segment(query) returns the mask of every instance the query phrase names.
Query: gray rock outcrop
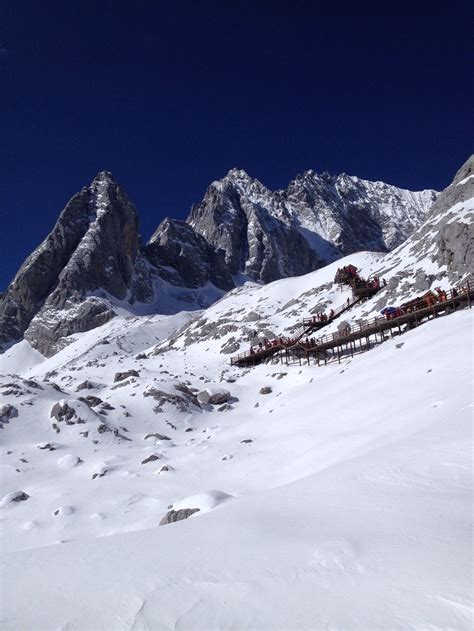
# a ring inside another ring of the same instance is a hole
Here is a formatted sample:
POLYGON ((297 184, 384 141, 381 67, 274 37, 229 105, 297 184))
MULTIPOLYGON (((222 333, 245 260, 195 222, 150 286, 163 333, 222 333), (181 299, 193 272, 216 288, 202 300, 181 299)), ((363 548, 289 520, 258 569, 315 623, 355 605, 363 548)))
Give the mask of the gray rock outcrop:
POLYGON ((435 279, 439 280, 446 276, 451 286, 474 275, 474 154, 465 163, 456 174, 452 183, 441 193, 432 207, 425 222, 400 246, 388 254, 384 261, 380 274, 392 276, 388 286, 389 293, 394 299, 409 292, 410 288, 418 292, 428 289, 435 279))
POLYGON ((11 404, 4 404, 0 409, 0 423, 8 423, 10 419, 18 417, 18 411, 16 407, 11 404))
POLYGON ((201 287, 210 282, 220 289, 228 290, 234 287, 230 271, 226 264, 224 250, 214 248, 199 234, 195 232, 191 226, 184 222, 167 218, 159 226, 151 238, 146 248, 146 255, 148 259, 159 271, 161 277, 175 285, 194 288, 201 287))
POLYGON ((185 508, 187 509, 182 509, 175 511, 176 510, 171 510, 163 517, 159 523, 160 526, 165 525, 189 518, 192 515, 200 511, 200 508, 185 508))
POLYGON ((114 383, 118 382, 123 381, 129 377, 139 377, 139 372, 137 371, 132 369, 132 370, 121 372, 116 373, 114 377, 114 383))

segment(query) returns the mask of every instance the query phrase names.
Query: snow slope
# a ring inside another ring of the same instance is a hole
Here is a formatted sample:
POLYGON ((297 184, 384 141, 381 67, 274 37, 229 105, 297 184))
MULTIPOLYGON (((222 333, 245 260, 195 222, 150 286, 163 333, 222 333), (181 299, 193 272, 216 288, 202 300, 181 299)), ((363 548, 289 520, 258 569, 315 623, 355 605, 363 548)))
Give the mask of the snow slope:
MULTIPOLYGON (((254 335, 290 333, 308 313, 341 305, 350 294, 332 283, 337 267, 351 261, 367 276, 380 267, 383 255, 359 253, 311 274, 266 285, 248 284, 233 291, 205 311, 166 317, 118 317, 95 330, 75 335, 72 344, 43 362, 21 342, 1 357, 0 406, 11 404, 17 411, 1 429, 1 563, 1 629, 341 629, 470 629, 472 624, 472 552, 471 533, 472 311, 468 309, 429 322, 366 353, 325 366, 266 364, 247 371, 229 366, 230 347, 245 350, 254 335), (226 388, 232 396, 224 406, 199 404, 194 394, 205 389, 226 388), (170 507, 175 510, 200 508, 188 520, 158 527, 170 507), (10 501, 17 490, 30 496, 24 501, 10 501), (116 373, 138 372, 115 380, 116 373)), ((354 321, 376 313, 380 295, 353 308, 344 318, 354 321)))

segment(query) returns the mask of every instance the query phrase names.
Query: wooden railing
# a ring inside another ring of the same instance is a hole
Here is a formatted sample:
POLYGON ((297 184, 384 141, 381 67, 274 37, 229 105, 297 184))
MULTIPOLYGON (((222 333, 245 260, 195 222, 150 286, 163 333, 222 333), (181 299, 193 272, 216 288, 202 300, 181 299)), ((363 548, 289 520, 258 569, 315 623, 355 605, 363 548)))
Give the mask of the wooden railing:
MULTIPOLYGON (((302 350, 315 352, 319 349, 323 349, 327 345, 334 346, 353 336, 360 338, 365 334, 370 335, 374 330, 385 329, 388 321, 393 327, 408 320, 415 320, 418 314, 426 316, 431 309, 435 313, 444 305, 454 305, 464 299, 469 299, 474 292, 474 283, 468 280, 460 286, 452 288, 445 292, 442 299, 431 292, 424 296, 405 303, 398 308, 395 316, 390 315, 378 316, 343 329, 320 337, 316 340, 301 341, 302 337, 309 331, 305 324, 313 320, 303 320, 303 324, 297 332, 297 337, 281 337, 271 342, 266 346, 251 353, 241 353, 231 358, 231 364, 238 364, 244 360, 254 359, 255 363, 281 350, 293 350, 298 348, 302 350)), ((342 305, 338 310, 339 314, 350 307, 342 305)), ((351 306, 360 299, 354 299, 350 304, 351 306)), ((335 311, 331 321, 337 316, 335 311)))
POLYGON ((316 315, 311 318, 307 318, 303 319, 303 336, 306 329, 310 327, 314 327, 315 328, 322 325, 326 325, 330 323, 361 300, 361 298, 354 298, 346 302, 334 311, 331 317, 328 316, 328 320, 324 321, 317 320, 316 315))

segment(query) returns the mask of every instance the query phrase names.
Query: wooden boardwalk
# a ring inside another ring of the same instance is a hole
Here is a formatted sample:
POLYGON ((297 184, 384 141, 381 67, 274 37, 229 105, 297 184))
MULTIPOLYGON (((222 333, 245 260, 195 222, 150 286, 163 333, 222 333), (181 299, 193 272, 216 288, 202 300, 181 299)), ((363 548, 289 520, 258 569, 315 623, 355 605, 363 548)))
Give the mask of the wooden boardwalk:
MULTIPOLYGON (((411 328, 418 325, 425 319, 451 313, 460 308, 471 305, 474 298, 474 284, 468 281, 460 288, 453 288, 445 293, 445 299, 439 299, 435 302, 431 299, 424 297, 411 301, 405 311, 394 317, 384 316, 376 317, 352 326, 344 330, 334 332, 318 338, 312 342, 305 337, 317 328, 309 328, 309 320, 304 320, 295 338, 280 338, 274 341, 270 346, 247 353, 243 353, 231 358, 231 365, 243 367, 256 365, 276 355, 287 360, 292 357, 299 359, 306 357, 308 364, 311 357, 318 361, 322 360, 327 361, 327 350, 337 353, 339 359, 343 353, 351 353, 370 348, 371 338, 375 338, 376 343, 385 339, 385 332, 389 331, 392 335, 402 333, 402 327, 407 326, 411 328)), ((356 298, 341 310, 339 314, 351 308, 360 298, 356 298)), ((324 324, 334 321, 334 317, 324 324)))
POLYGON ((332 315, 325 320, 318 320, 316 316, 304 319, 301 325, 295 332, 293 338, 278 338, 268 345, 259 350, 258 346, 253 352, 239 354, 238 356, 231 358, 231 365, 243 366, 248 365, 255 365, 276 354, 280 351, 296 345, 303 339, 331 323, 363 299, 360 297, 355 297, 334 311, 332 315))

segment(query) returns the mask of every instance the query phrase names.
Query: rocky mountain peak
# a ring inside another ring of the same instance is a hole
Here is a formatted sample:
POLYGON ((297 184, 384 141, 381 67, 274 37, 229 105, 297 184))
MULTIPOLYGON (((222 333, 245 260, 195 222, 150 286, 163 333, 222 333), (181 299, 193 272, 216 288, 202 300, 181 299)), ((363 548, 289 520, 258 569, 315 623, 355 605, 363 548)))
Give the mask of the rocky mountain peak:
POLYGON ((136 210, 124 191, 107 171, 98 174, 91 184, 72 197, 62 212, 49 235, 27 259, 8 288, 0 305, 1 344, 17 339, 23 335, 42 352, 48 354, 59 338, 74 332, 86 330, 104 322, 114 314, 108 303, 92 297, 93 293, 104 292, 120 300, 126 299, 133 282, 140 245, 136 210), (59 320, 57 315, 60 310, 64 314, 59 320))
POLYGON ((227 174, 224 179, 239 181, 251 182, 253 180, 245 170, 238 168, 231 168, 227 174))
POLYGON ((93 181, 93 184, 97 182, 97 183, 102 182, 117 183, 113 175, 110 171, 105 170, 101 170, 95 177, 93 181))

